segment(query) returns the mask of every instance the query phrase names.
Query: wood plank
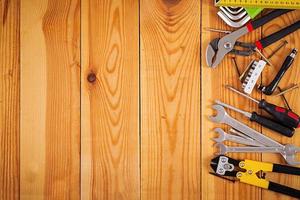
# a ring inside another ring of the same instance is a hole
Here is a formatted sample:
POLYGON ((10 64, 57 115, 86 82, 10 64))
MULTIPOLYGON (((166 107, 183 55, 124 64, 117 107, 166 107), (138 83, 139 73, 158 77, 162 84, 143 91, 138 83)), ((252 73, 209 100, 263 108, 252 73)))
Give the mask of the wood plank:
POLYGON ((19 126, 20 118, 19 119, 20 78, 19 51, 20 53, 19 34, 20 31, 19 26, 20 22, 19 11, 19 0, 14 0, 10 1, 2 1, 0 7, 0 64, 0 140, 0 199, 19 199, 19 166, 20 162, 19 151, 19 142, 20 132, 19 126))
POLYGON ((140 194, 139 189, 140 174, 139 169, 139 114, 138 107, 139 103, 138 99, 139 95, 139 54, 138 1, 132 0, 121 0, 117 1, 103 0, 90 0, 82 2, 82 59, 83 64, 82 77, 82 163, 81 189, 82 193, 82 199, 139 199, 140 194))
POLYGON ((200 51, 200 2, 197 0, 187 0, 179 1, 163 0, 153 1, 141 0, 141 21, 141 118, 142 150, 141 154, 142 180, 141 186, 142 194, 142 199, 200 199, 200 83, 200 51))
POLYGON ((80 0, 23 0, 21 6, 21 148, 21 199, 80 199, 80 97, 80 46, 79 42, 80 38, 80 0))
MULTIPOLYGON (((295 33, 283 39, 288 40, 288 45, 274 56, 271 61, 275 66, 272 68, 267 68, 264 72, 262 83, 265 85, 267 85, 272 81, 276 74, 279 70, 283 62, 287 55, 291 52, 292 48, 300 49, 299 41, 300 39, 300 30, 295 33)), ((277 31, 295 22, 299 19, 300 15, 300 11, 295 11, 285 15, 267 24, 263 28, 263 34, 268 35, 277 31)), ((300 71, 299 67, 300 61, 300 55, 298 55, 295 61, 292 66, 283 78, 279 85, 283 89, 288 87, 294 83, 299 83, 299 77, 300 71)), ((300 190, 300 177, 291 175, 279 174, 271 173, 273 174, 268 174, 267 178, 275 182, 283 184, 300 190)), ((283 144, 292 144, 300 147, 300 131, 298 128, 295 133, 295 134, 291 139, 266 129, 263 129, 263 133, 276 140, 283 144)), ((299 89, 285 95, 291 107, 296 113, 300 114, 300 107, 299 103, 300 93, 299 89)), ((263 199, 286 200, 293 199, 295 198, 289 198, 288 196, 264 190, 262 194, 263 199)), ((286 164, 285 160, 279 155, 273 154, 266 154, 262 156, 263 161, 275 163, 286 164)), ((263 96, 270 102, 284 107, 285 105, 281 97, 269 97, 263 96)), ((281 42, 277 42, 265 50, 266 55, 270 54, 281 42)), ((300 160, 300 156, 298 156, 296 160, 300 160)))
MULTIPOLYGON (((241 85, 238 80, 238 75, 231 59, 233 56, 227 55, 218 67, 214 69, 207 67, 205 55, 206 49, 210 41, 218 37, 222 37, 224 34, 213 33, 205 30, 207 27, 228 30, 233 30, 223 22, 217 15, 218 9, 213 6, 213 1, 207 0, 203 0, 202 9, 201 14, 202 12, 202 56, 201 60, 202 74, 202 119, 203 117, 201 129, 202 141, 201 139, 202 149, 202 199, 207 199, 211 200, 216 199, 221 200, 239 199, 248 200, 261 199, 261 191, 259 188, 238 182, 235 183, 210 175, 210 162, 213 157, 216 150, 213 146, 214 142, 209 139, 215 137, 213 130, 217 127, 223 128, 225 131, 229 131, 229 127, 221 124, 213 124, 207 117, 215 114, 211 107, 216 99, 218 99, 226 103, 247 111, 252 111, 257 110, 257 105, 244 98, 225 89, 224 85, 230 85, 240 89, 241 85)), ((240 114, 227 110, 228 113, 233 117, 238 119, 252 127, 260 131, 261 127, 254 123, 251 123, 240 114)), ((231 157, 237 159, 245 159, 260 160, 261 156, 258 154, 227 154, 231 157)), ((243 72, 249 63, 254 57, 237 57, 237 61, 240 71, 243 72)), ((260 30, 257 30, 241 39, 241 41, 250 42, 256 41, 260 36, 260 30)), ((253 96, 259 99, 260 95, 254 92, 253 96)), ((236 146, 236 144, 232 144, 232 146, 236 146)))

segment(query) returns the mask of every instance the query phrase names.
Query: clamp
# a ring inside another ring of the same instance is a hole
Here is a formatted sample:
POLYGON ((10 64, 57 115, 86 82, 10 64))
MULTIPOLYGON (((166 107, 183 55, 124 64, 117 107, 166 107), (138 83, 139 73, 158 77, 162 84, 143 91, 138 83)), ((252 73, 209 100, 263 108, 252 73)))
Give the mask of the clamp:
POLYGON ((262 162, 250 160, 236 160, 232 158, 222 155, 213 158, 210 165, 213 170, 215 175, 222 177, 230 177, 231 180, 238 180, 243 183, 249 184, 255 186, 283 194, 291 196, 291 197, 300 198, 300 190, 299 190, 267 180, 265 178, 265 172, 274 172, 279 173, 296 175, 300 176, 300 168, 288 166, 277 164, 262 162))

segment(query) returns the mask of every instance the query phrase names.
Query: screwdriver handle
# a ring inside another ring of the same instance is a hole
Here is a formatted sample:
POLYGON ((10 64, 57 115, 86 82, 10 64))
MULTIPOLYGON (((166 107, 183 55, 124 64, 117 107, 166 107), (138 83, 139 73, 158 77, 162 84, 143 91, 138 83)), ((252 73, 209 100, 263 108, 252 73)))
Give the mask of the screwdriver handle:
POLYGON ((264 100, 261 100, 258 105, 259 107, 259 108, 263 109, 271 115, 279 122, 285 126, 287 127, 294 128, 300 128, 300 117, 295 113, 289 110, 282 107, 277 106, 273 104, 271 104, 264 100))
POLYGON ((267 128, 277 132, 288 137, 292 137, 294 134, 295 130, 291 128, 289 128, 280 124, 279 123, 274 121, 270 119, 257 114, 256 112, 253 112, 250 119, 252 121, 254 121, 258 123, 267 128))

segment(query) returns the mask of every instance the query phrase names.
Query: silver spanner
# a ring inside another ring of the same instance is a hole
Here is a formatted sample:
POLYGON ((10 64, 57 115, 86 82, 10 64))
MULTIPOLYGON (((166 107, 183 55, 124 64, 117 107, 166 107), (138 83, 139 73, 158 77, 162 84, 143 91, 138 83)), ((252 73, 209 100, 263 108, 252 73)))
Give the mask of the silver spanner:
POLYGON ((221 123, 226 124, 239 131, 252 138, 260 143, 266 145, 264 146, 277 147, 282 147, 283 149, 283 145, 273 140, 266 136, 251 128, 237 120, 229 116, 227 112, 225 110, 223 106, 217 105, 213 105, 213 110, 214 108, 217 112, 216 116, 212 116, 210 117, 211 121, 215 122, 216 123, 221 123))
POLYGON ((216 154, 223 155, 224 155, 227 153, 280 153, 289 165, 299 165, 300 163, 299 161, 295 161, 295 157, 298 152, 300 152, 300 148, 292 145, 285 145, 284 148, 278 147, 229 147, 225 145, 222 143, 216 143, 215 145, 219 150, 220 151, 216 154))
POLYGON ((214 131, 220 135, 216 138, 213 138, 212 140, 218 143, 220 143, 224 141, 228 141, 237 143, 252 146, 265 146, 261 144, 260 143, 253 140, 249 140, 241 137, 239 136, 234 135, 226 133, 223 129, 219 128, 216 128, 214 131))

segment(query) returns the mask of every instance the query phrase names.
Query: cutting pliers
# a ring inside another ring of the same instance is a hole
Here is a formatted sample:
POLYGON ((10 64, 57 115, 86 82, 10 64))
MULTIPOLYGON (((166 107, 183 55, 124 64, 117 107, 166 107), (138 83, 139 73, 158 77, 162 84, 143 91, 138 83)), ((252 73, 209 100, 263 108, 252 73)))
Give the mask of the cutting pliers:
POLYGON ((216 157, 211 160, 211 166, 217 176, 224 177, 229 177, 232 179, 237 179, 241 182, 259 187, 265 189, 266 189, 283 194, 298 198, 300 198, 300 190, 295 189, 287 186, 272 182, 265 179, 265 173, 260 172, 274 172, 288 174, 296 175, 300 176, 300 168, 270 163, 261 162, 250 160, 236 160, 226 156, 222 155, 216 157))
POLYGON ((211 41, 208 46, 206 50, 206 61, 208 66, 212 67, 216 67, 222 60, 226 54, 231 53, 238 55, 247 56, 251 55, 254 51, 261 50, 281 39, 286 36, 294 32, 300 28, 300 20, 289 26, 284 28, 279 31, 272 34, 254 43, 247 43, 236 41, 241 37, 254 30, 262 26, 272 20, 282 15, 293 10, 277 9, 258 19, 248 23, 247 25, 221 38, 217 38, 211 41), (233 47, 238 46, 246 50, 238 50, 233 47))

